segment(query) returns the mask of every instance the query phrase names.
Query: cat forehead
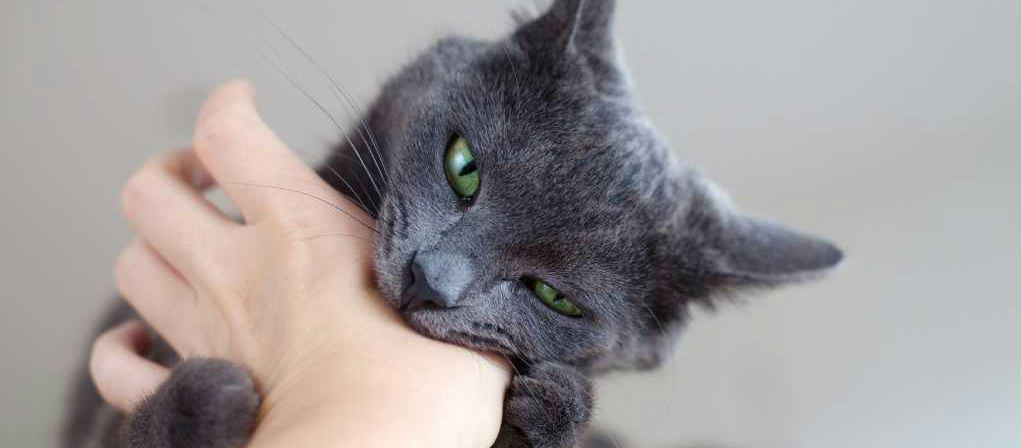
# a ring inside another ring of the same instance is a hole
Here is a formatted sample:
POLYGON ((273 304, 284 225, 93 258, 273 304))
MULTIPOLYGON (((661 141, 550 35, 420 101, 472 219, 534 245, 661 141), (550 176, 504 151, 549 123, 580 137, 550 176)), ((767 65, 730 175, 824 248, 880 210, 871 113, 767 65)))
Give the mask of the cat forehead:
POLYGON ((561 112, 569 112, 571 107, 602 102, 627 104, 631 101, 629 83, 624 82, 611 92, 603 88, 607 73, 617 73, 617 68, 603 66, 594 67, 590 58, 582 54, 566 53, 551 59, 548 54, 536 54, 525 50, 512 40, 487 41, 457 36, 451 36, 440 40, 428 49, 409 70, 420 75, 414 82, 422 82, 421 75, 425 75, 431 88, 445 90, 446 95, 460 93, 486 99, 489 104, 505 106, 508 112, 517 108, 526 109, 534 114, 561 112))
MULTIPOLYGON (((554 67, 547 61, 536 61, 506 42, 489 43, 453 37, 434 46, 432 64, 442 81, 434 84, 456 132, 465 134, 479 157, 486 195, 502 208, 536 219, 546 219, 555 216, 576 221, 575 232, 592 237, 596 231, 619 234, 622 228, 636 226, 636 220, 649 218, 646 208, 663 208, 661 192, 667 183, 676 183, 678 171, 669 169, 675 162, 644 116, 634 107, 628 92, 612 96, 598 90, 580 61, 566 60, 554 67)), ((639 225, 648 226, 652 223, 647 220, 639 225)))
POLYGON ((674 160, 645 117, 634 107, 628 92, 609 95, 596 88, 582 62, 569 59, 552 65, 549 60, 537 60, 508 42, 490 42, 454 37, 440 40, 399 77, 408 90, 420 93, 395 98, 420 98, 419 117, 412 120, 412 129, 424 126, 442 135, 446 132, 465 136, 476 155, 482 176, 480 204, 498 213, 514 215, 514 222, 533 225, 566 220, 576 224, 570 228, 548 228, 561 238, 594 238, 598 235, 610 235, 614 238, 638 238, 640 229, 655 226, 656 212, 668 209, 670 184, 682 186, 674 160))

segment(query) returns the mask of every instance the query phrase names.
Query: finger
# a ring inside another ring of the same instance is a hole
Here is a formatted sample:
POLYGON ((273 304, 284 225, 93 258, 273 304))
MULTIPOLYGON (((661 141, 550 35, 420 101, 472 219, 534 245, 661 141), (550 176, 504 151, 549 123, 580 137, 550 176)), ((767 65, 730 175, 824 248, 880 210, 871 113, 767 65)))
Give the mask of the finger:
POLYGON ((122 412, 129 412, 143 399, 157 389, 160 384, 169 376, 169 369, 145 358, 141 355, 147 347, 149 342, 144 325, 138 321, 128 321, 102 333, 93 344, 89 366, 91 375, 99 393, 104 400, 122 412))
POLYGON ((122 192, 122 208, 127 219, 143 238, 147 241, 180 272, 190 279, 193 272, 204 272, 215 267, 214 247, 225 239, 228 231, 238 225, 233 222, 201 195, 199 190, 211 184, 212 180, 201 166, 199 160, 191 150, 176 150, 148 162, 127 182, 122 192))
POLYGON ((136 240, 121 253, 116 263, 115 274, 117 289, 139 314, 162 335, 178 353, 193 353, 197 348, 188 346, 190 339, 187 335, 189 323, 193 322, 197 309, 194 290, 152 249, 140 240, 136 240))
MULTIPOLYGON (((331 203, 335 193, 276 136, 261 119, 256 111, 253 86, 243 81, 235 81, 221 86, 209 98, 200 112, 193 143, 197 154, 211 174, 240 208, 247 222, 252 223, 271 215, 280 216, 298 196, 326 197, 331 203)), ((303 203, 308 206, 307 197, 303 203)))

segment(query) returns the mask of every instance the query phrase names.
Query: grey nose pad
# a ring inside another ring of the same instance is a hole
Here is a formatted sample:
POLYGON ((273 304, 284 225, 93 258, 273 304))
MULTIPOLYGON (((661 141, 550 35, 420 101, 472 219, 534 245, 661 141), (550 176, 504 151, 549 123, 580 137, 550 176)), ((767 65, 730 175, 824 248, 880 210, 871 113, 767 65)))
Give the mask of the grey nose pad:
POLYGON ((411 270, 414 278, 404 307, 413 310, 430 307, 441 308, 452 308, 457 306, 473 277, 473 272, 469 258, 456 254, 427 252, 417 254, 412 262, 411 270))

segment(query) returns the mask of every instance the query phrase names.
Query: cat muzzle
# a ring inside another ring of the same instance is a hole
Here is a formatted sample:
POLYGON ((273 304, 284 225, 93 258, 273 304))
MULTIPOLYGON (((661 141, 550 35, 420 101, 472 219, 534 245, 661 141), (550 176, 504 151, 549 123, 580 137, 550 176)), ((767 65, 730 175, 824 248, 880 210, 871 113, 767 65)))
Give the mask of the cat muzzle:
POLYGON ((403 294, 401 310, 405 312, 411 312, 422 309, 455 308, 459 306, 459 302, 464 293, 474 276, 473 270, 469 259, 457 254, 431 252, 417 253, 411 263, 412 282, 403 294))

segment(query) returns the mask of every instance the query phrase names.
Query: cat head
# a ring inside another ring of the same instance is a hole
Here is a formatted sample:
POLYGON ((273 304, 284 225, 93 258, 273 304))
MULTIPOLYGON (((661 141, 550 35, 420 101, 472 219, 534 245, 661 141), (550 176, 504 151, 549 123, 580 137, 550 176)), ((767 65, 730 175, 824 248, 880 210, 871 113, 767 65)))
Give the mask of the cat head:
POLYGON ((673 155, 632 100, 629 78, 619 59, 611 31, 614 1, 557 0, 544 15, 523 21, 507 38, 492 42, 456 37, 443 39, 389 80, 367 117, 385 157, 389 180, 378 217, 377 280, 386 298, 415 329, 431 337, 466 346, 497 351, 522 360, 552 360, 594 369, 654 366, 685 319, 688 306, 747 288, 777 285, 817 275, 839 263, 842 254, 830 243, 739 214, 713 184, 673 155))

